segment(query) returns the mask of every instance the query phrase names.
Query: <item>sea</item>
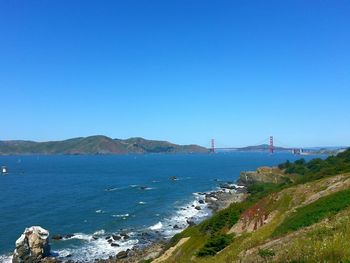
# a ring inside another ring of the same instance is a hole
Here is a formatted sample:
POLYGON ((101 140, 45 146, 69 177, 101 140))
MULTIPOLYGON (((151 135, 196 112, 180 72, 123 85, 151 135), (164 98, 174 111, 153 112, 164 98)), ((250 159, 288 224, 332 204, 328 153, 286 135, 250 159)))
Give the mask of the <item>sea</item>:
MULTIPOLYGON (((66 155, 44 156, 40 155, 22 156, 0 156, 0 166, 7 166, 9 173, 0 177, 0 262, 10 262, 12 253, 15 248, 15 242, 27 227, 39 225, 48 230, 51 236, 62 235, 62 240, 50 240, 51 249, 57 258, 90 262, 95 258, 103 259, 134 246, 141 246, 159 239, 168 239, 188 226, 188 220, 199 222, 212 214, 205 204, 200 203, 201 193, 216 190, 221 182, 236 182, 241 171, 254 170, 259 167, 276 165, 287 160, 293 161, 301 157, 288 153, 269 154, 264 152, 225 152, 213 154, 156 154, 134 155, 66 155), (108 236, 121 235, 115 246, 111 245, 108 236), (200 211, 194 208, 200 206, 200 211)), ((325 156, 310 155, 302 157, 308 159, 325 156)))

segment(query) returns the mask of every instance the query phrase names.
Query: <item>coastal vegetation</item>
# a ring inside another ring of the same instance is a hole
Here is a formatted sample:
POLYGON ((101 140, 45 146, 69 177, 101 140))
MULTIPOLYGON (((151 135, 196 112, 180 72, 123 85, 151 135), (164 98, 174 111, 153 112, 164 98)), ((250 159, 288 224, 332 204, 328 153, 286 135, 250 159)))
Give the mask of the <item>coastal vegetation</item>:
POLYGON ((198 225, 190 227, 173 237, 170 243, 174 245, 181 239, 187 237, 188 241, 179 246, 173 254, 163 262, 317 262, 321 260, 325 262, 346 262, 350 260, 350 253, 346 246, 350 237, 350 149, 335 156, 328 157, 324 160, 316 159, 306 162, 302 159, 293 163, 287 162, 279 166, 279 176, 284 180, 277 180, 276 183, 259 181, 249 184, 247 188, 247 198, 242 202, 232 204, 198 225))
POLYGON ((303 159, 298 160, 293 163, 288 161, 278 166, 280 169, 284 170, 285 173, 289 175, 294 175, 294 180, 300 183, 304 183, 310 181, 315 180, 329 176, 335 175, 341 173, 350 172, 350 150, 345 151, 340 153, 336 156, 330 156, 324 160, 317 158, 307 162, 303 159))

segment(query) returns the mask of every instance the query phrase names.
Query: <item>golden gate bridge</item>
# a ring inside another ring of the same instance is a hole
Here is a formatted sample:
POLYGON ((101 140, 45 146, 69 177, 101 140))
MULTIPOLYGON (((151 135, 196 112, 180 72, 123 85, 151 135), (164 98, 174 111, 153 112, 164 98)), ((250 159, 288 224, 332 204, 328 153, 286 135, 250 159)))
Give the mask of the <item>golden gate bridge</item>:
MULTIPOLYGON (((241 149, 238 147, 216 147, 215 143, 215 139, 211 139, 211 146, 209 149, 210 152, 214 153, 218 150, 234 150, 241 149)), ((269 136, 266 140, 265 138, 264 141, 268 142, 268 149, 269 153, 273 154, 275 150, 274 142, 274 138, 273 136, 269 136)), ((301 148, 287 147, 283 147, 287 150, 288 150, 292 151, 295 154, 299 154, 303 151, 301 148)))

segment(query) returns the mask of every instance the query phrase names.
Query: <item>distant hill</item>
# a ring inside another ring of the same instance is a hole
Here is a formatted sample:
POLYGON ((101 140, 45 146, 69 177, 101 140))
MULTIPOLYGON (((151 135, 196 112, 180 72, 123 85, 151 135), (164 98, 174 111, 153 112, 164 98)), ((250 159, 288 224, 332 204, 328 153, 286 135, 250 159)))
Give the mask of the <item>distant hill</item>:
MULTIPOLYGON (((331 155, 335 155, 346 150, 348 147, 337 146, 331 147, 312 147, 304 148, 296 147, 288 148, 284 147, 274 146, 274 152, 290 152, 294 150, 297 150, 296 154, 304 155, 308 155, 312 154, 313 155, 318 154, 331 155)), ((221 151, 232 151, 253 152, 268 152, 269 150, 269 145, 267 144, 263 144, 259 145, 251 146, 232 148, 227 149, 223 148, 219 148, 216 150, 221 151)))
POLYGON ((59 141, 37 142, 20 140, 0 141, 0 154, 3 155, 28 154, 117 154, 140 153, 205 153, 209 151, 205 148, 197 145, 178 145, 165 141, 147 140, 143 138, 130 138, 125 140, 119 139, 114 139, 100 135, 95 136, 82 137, 59 141))
MULTIPOLYGON (((268 151, 269 149, 269 145, 267 144, 260 144, 262 145, 250 146, 238 148, 235 150, 242 151, 268 151)), ((292 150, 290 148, 286 148, 282 147, 274 146, 274 151, 288 151, 292 150)))

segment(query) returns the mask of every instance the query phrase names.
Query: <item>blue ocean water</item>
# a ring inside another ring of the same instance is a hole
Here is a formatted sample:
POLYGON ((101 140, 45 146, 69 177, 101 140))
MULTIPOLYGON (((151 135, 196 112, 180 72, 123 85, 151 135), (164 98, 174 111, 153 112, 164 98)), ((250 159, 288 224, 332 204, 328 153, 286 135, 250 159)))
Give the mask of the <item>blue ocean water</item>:
MULTIPOLYGON (((7 165, 10 174, 0 177, 0 254, 2 259, 14 250, 16 240, 27 226, 39 225, 49 230, 51 236, 57 234, 74 234, 74 238, 51 242, 52 248, 60 256, 70 255, 74 258, 84 259, 85 256, 107 257, 140 241, 138 234, 145 231, 172 236, 173 225, 187 217, 205 217, 211 213, 206 210, 198 211, 190 208, 196 197, 193 193, 213 190, 219 185, 216 179, 224 181, 235 181, 243 170, 253 170, 262 165, 276 165, 287 160, 293 161, 301 157, 287 153, 278 153, 271 155, 267 153, 251 153, 234 152, 230 153, 206 154, 178 154, 174 155, 158 154, 136 155, 56 156, 0 156, 0 165, 7 165), (120 243, 121 247, 111 247, 103 237, 95 241, 92 236, 102 236, 125 231, 131 237, 120 243), (178 180, 170 180, 171 176, 176 176, 178 180)), ((305 156, 307 160, 316 156, 305 156)))

